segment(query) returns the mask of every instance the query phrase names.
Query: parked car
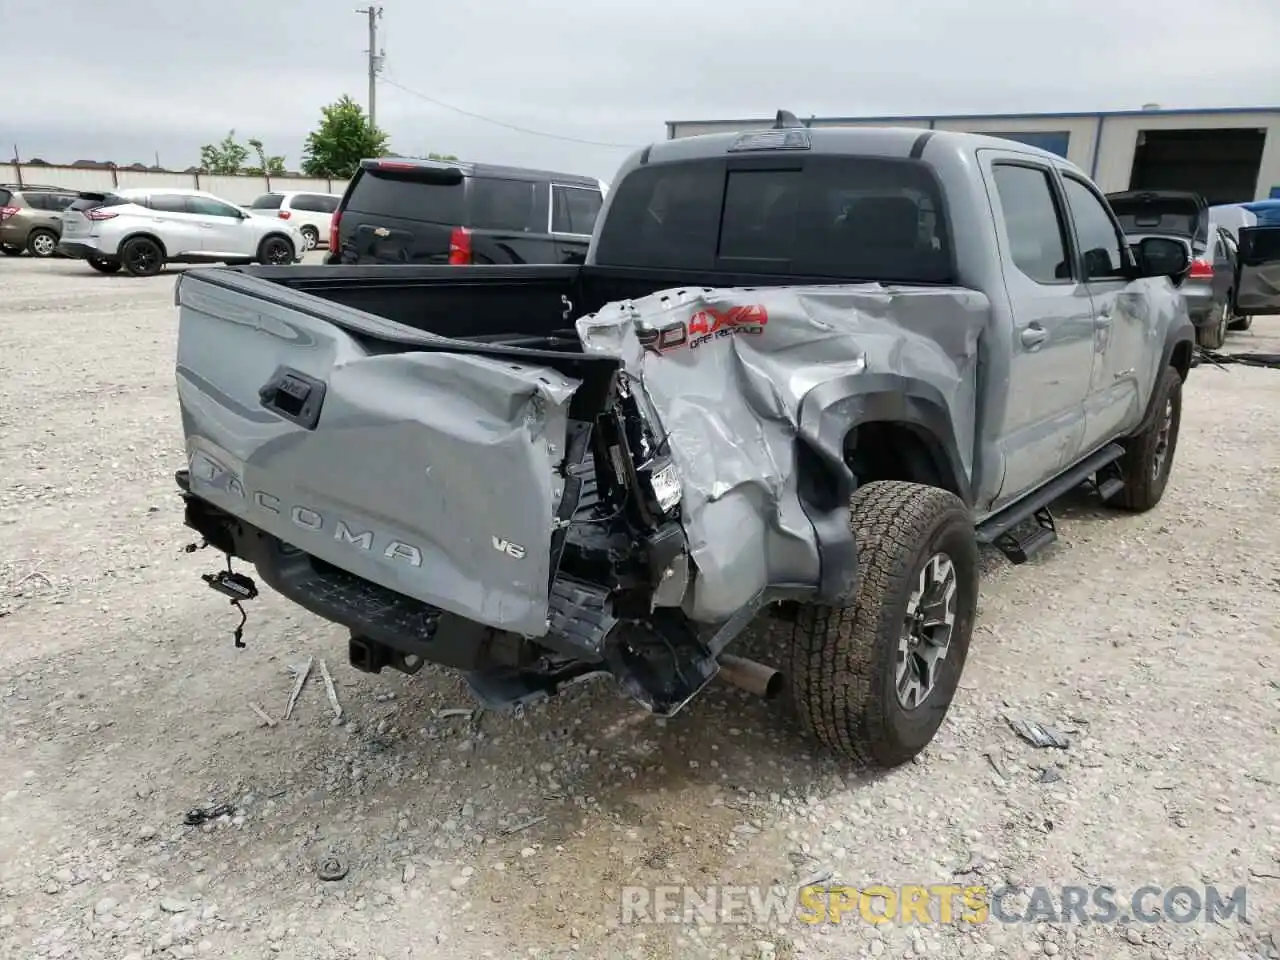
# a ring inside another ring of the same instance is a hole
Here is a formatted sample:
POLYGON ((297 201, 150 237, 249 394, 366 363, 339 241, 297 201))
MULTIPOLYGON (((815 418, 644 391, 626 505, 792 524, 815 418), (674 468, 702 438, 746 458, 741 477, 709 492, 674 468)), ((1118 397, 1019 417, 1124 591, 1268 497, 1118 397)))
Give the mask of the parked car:
POLYGON ((503 166, 397 158, 362 161, 332 219, 328 263, 491 264, 533 264, 582 263, 603 196, 601 181, 587 177, 503 166))
MULTIPOLYGON (((914 758, 942 724, 964 667, 978 601, 978 543, 993 543, 1018 563, 1056 539, 1050 503, 1081 482, 1120 509, 1145 512, 1159 504, 1171 478, 1194 335, 1176 287, 1190 266, 1186 246, 1168 235, 1129 244, 1104 196, 1077 166, 1046 150, 973 134, 912 129, 805 128, 781 111, 775 129, 657 142, 624 162, 596 224, 584 265, 243 268, 194 271, 178 280, 177 386, 187 461, 177 475, 188 524, 228 559, 204 580, 236 604, 258 595, 254 579, 229 567, 238 556, 287 599, 350 629, 349 656, 357 669, 417 671, 426 660, 460 670, 482 703, 518 706, 602 673, 655 714, 674 715, 717 674, 763 694, 778 690, 778 671, 727 654, 728 644, 765 608, 781 623, 771 635, 805 728, 831 750, 888 767, 914 758)), ((1253 310, 1280 300, 1252 281, 1253 310)))
POLYGON ((299 260, 306 244, 298 228, 289 222, 253 216, 238 206, 204 191, 154 187, 122 189, 111 193, 81 193, 63 215, 62 237, 57 250, 69 257, 86 260, 96 271, 113 274, 122 268, 134 276, 151 276, 159 273, 167 263, 237 263, 292 264, 299 260))
POLYGON ((1234 231, 1227 228, 1199 194, 1181 191, 1133 190, 1111 193, 1108 197, 1130 242, 1139 242, 1150 236, 1171 237, 1185 245, 1191 260, 1190 269, 1180 289, 1196 331, 1197 341, 1204 348, 1217 349, 1223 345, 1228 329, 1247 329, 1252 318, 1232 316, 1231 309, 1237 244, 1234 231))
POLYGON ((341 199, 341 195, 335 194, 298 191, 267 192, 257 198, 248 207, 256 215, 273 216, 291 222, 298 227, 304 239, 308 251, 323 243, 327 245, 332 217, 341 199))
POLYGON ((78 197, 76 191, 54 186, 0 184, 0 251, 9 256, 18 256, 25 251, 36 257, 47 258, 55 254, 61 231, 61 212, 78 197))

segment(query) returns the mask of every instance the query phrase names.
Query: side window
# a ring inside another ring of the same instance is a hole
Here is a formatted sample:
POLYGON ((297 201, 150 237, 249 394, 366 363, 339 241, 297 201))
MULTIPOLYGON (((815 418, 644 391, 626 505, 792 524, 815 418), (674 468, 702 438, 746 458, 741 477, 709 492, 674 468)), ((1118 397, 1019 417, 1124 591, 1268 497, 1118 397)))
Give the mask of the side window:
POLYGON ((553 233, 584 235, 590 235, 593 231, 596 218, 601 208, 602 198, 598 191, 588 188, 551 184, 552 216, 551 229, 553 233))
POLYGON ((1070 279, 1072 273, 1068 264, 1063 223, 1054 195, 1049 171, 1043 168, 1003 163, 993 165, 994 180, 1010 245, 1010 258, 1021 273, 1037 283, 1047 284, 1070 279))
POLYGON ((0 206, 7 206, 12 197, 12 193, 6 189, 0 187, 0 206))
POLYGON ((188 213, 186 198, 180 195, 154 194, 149 197, 149 207, 157 212, 172 213, 188 213))
POLYGON ((279 209, 284 197, 280 194, 269 193, 260 196, 253 201, 250 209, 279 209))
POLYGON ((1123 279, 1125 275, 1125 261, 1122 255, 1120 238, 1116 227, 1106 208, 1093 190, 1074 177, 1064 175, 1065 191, 1074 222, 1086 273, 1086 279, 1123 279))
POLYGON ((291 209, 306 212, 323 212, 324 209, 321 203, 322 198, 313 195, 303 194, 298 194, 293 197, 290 202, 291 209))
POLYGON ((322 196, 318 198, 321 213, 334 213, 337 209, 340 203, 340 198, 332 196, 322 196))
POLYGON ((537 225, 535 215, 537 183, 532 181, 504 179, 489 177, 476 177, 471 180, 469 200, 470 204, 470 224, 473 228, 528 232, 542 229, 537 225))
POLYGON ((239 211, 232 206, 210 198, 188 196, 186 200, 187 212, 203 216, 212 216, 239 219, 239 211))

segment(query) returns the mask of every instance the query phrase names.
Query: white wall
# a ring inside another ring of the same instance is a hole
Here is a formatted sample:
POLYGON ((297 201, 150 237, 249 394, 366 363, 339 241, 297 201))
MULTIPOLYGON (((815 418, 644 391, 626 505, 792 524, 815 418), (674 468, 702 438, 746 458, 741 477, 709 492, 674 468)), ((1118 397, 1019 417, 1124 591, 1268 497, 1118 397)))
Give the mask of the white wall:
POLYGON ((270 177, 197 175, 178 172, 107 170, 74 167, 17 165, 0 163, 0 182, 28 183, 59 186, 78 191, 106 191, 129 187, 166 187, 204 190, 237 204, 247 203, 268 190, 299 190, 341 194, 346 189, 347 181, 295 176, 274 176, 270 177))
POLYGON ((1250 127, 1266 128, 1267 132, 1254 199, 1266 199, 1272 186, 1280 187, 1280 119, 1273 113, 1241 113, 1237 114, 1139 115, 1106 118, 1103 126, 1095 180, 1104 191, 1128 190, 1139 131, 1144 130, 1211 129, 1250 127))

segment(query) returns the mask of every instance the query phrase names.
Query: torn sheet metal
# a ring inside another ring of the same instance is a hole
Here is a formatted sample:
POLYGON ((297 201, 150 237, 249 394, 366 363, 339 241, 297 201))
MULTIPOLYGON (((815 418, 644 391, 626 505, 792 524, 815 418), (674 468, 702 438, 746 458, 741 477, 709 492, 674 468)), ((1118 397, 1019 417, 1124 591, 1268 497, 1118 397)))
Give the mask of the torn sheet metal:
POLYGON ((671 437, 671 453, 683 476, 683 523, 699 573, 685 611, 699 621, 722 621, 768 585, 818 583, 819 565, 815 534, 797 496, 795 437, 829 431, 823 410, 801 409, 805 396, 819 384, 829 384, 822 397, 827 419, 844 415, 830 400, 885 387, 884 374, 925 383, 938 391, 948 409, 965 470, 970 470, 978 336, 988 321, 990 305, 985 295, 962 288, 888 288, 876 284, 766 288, 672 288, 635 300, 612 303, 576 323, 586 353, 620 357, 627 372, 639 381, 662 429, 671 437))

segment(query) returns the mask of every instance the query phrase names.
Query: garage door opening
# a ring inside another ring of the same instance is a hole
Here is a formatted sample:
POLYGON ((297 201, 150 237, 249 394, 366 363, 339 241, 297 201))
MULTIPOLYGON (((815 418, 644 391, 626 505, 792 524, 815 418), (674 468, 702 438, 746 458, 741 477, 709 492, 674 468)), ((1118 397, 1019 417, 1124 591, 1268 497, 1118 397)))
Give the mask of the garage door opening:
POLYGON ((1254 200, 1266 133, 1262 128, 1221 128, 1217 129, 1149 130, 1139 132, 1130 181, 1130 189, 1195 191, 1203 195, 1210 205, 1246 202, 1254 200))

